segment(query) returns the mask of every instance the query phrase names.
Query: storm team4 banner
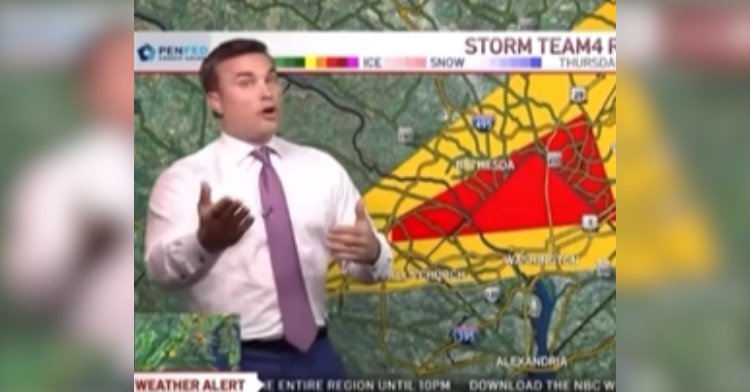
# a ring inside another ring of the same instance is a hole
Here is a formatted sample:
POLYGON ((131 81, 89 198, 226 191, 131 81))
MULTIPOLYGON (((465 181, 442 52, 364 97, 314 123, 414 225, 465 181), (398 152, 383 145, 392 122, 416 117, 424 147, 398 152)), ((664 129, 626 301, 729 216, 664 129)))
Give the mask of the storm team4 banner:
POLYGON ((568 73, 587 72, 616 73, 616 31, 608 32, 422 32, 396 33, 308 32, 176 33, 136 33, 135 72, 156 73, 195 72, 206 55, 214 48, 224 42, 239 38, 252 38, 266 43, 271 49, 277 67, 284 73, 514 73, 562 72, 568 73))

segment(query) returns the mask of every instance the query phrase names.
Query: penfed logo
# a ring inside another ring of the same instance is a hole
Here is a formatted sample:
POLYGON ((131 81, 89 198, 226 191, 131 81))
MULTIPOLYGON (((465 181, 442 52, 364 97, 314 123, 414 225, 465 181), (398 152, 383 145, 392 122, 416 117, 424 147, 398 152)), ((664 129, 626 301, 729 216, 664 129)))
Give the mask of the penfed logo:
POLYGON ((157 46, 146 44, 138 48, 137 54, 140 62, 194 62, 204 60, 209 51, 207 46, 203 45, 157 46))

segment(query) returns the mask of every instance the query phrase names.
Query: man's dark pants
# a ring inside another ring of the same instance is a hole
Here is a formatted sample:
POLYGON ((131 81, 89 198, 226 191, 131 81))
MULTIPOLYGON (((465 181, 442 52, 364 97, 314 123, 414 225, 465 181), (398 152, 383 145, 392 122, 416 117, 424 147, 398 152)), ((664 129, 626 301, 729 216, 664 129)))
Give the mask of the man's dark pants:
POLYGON ((243 342, 242 347, 240 369, 244 372, 258 373, 261 380, 265 381, 302 379, 317 380, 341 380, 346 378, 346 372, 342 359, 335 351, 325 331, 321 331, 316 341, 308 352, 301 352, 291 346, 283 340, 268 342, 243 342))

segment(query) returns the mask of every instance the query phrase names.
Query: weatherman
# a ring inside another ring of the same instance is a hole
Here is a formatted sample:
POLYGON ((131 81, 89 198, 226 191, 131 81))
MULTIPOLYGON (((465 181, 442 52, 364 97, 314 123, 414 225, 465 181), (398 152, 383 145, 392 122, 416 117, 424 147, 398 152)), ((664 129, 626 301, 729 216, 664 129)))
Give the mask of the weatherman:
POLYGON ((392 251, 385 238, 374 229, 357 190, 343 167, 326 153, 295 144, 276 136, 280 116, 281 90, 276 70, 264 44, 250 40, 235 40, 219 45, 205 60, 200 71, 200 78, 210 107, 219 121, 222 132, 220 138, 197 153, 177 162, 159 178, 152 193, 148 219, 146 253, 147 268, 151 277, 167 285, 184 289, 188 294, 193 311, 203 313, 231 313, 240 315, 242 346, 241 370, 258 372, 264 380, 285 378, 336 379, 346 377, 343 365, 326 335, 326 277, 331 259, 338 261, 347 275, 364 282, 376 282, 391 276, 392 251))

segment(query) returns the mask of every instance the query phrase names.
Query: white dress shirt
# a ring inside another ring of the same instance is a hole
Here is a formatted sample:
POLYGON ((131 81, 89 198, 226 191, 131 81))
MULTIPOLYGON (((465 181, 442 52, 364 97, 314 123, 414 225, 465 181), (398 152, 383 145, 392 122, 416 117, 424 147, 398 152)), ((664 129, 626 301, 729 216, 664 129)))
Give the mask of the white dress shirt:
MULTIPOLYGON (((164 284, 186 289, 191 312, 237 314, 241 320, 242 340, 269 340, 282 338, 283 331, 260 199, 258 182, 262 163, 250 155, 256 147, 223 134, 218 140, 197 153, 177 162, 159 178, 152 193, 147 226, 146 251, 147 270, 152 278, 164 284), (257 221, 236 245, 217 255, 208 254, 197 241, 198 219, 197 208, 202 183, 210 185, 214 203, 226 196, 240 201, 252 211, 257 221)), ((328 154, 315 149, 297 145, 275 137, 269 145, 274 151, 272 162, 284 186, 307 290, 316 321, 321 328, 325 325, 326 299, 326 278, 331 260, 326 247, 328 231, 336 226, 351 225, 355 222, 356 206, 361 197, 344 168, 328 154)), ((385 237, 378 234, 382 251, 373 267, 342 261, 343 272, 360 281, 375 282, 389 278, 392 265, 391 248, 385 237)))
POLYGON ((3 266, 5 285, 14 300, 27 308, 47 309, 61 304, 66 312, 61 315, 69 331, 84 343, 109 352, 125 374, 134 369, 134 293, 133 289, 134 263, 134 184, 132 179, 134 162, 132 133, 105 127, 96 127, 50 154, 25 171, 10 203, 5 262, 3 266), (79 274, 76 257, 81 241, 83 215, 107 221, 118 231, 119 237, 116 248, 89 273, 79 274))

